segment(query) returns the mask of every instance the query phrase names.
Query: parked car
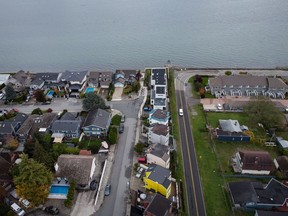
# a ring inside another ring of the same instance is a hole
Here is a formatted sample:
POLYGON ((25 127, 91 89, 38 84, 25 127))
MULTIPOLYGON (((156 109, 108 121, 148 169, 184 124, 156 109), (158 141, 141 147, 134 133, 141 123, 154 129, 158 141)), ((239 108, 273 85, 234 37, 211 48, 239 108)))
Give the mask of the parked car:
POLYGON ((43 210, 49 214, 55 215, 59 214, 59 209, 53 206, 49 206, 47 207, 43 207, 43 210))
POLYGON ((151 111, 152 109, 153 108, 149 106, 146 106, 142 109, 145 111, 151 111))
POLYGON ((31 97, 32 96, 27 96, 26 101, 26 102, 30 102, 29 101, 31 97))
POLYGON ((179 110, 179 116, 183 116, 183 109, 181 107, 179 110))
POLYGON ((124 124, 122 122, 119 127, 119 133, 123 133, 124 131, 124 124))
POLYGON ((16 203, 14 203, 11 205, 11 209, 19 216, 24 216, 25 215, 25 211, 19 207, 16 203))
POLYGON ((11 191, 10 194, 14 199, 19 200, 20 198, 16 192, 16 189, 15 189, 11 191))
POLYGON ((105 187, 104 195, 107 196, 111 195, 110 194, 111 188, 111 184, 107 184, 105 187))
POLYGON ((124 123, 125 121, 125 115, 122 115, 121 119, 121 123, 124 123))
POLYGON ((92 180, 94 181, 91 181, 90 186, 91 191, 92 190, 96 190, 97 186, 97 184, 96 180, 92 180))
POLYGON ((29 208, 30 204, 30 202, 26 199, 21 198, 20 200, 19 200, 24 207, 29 208))

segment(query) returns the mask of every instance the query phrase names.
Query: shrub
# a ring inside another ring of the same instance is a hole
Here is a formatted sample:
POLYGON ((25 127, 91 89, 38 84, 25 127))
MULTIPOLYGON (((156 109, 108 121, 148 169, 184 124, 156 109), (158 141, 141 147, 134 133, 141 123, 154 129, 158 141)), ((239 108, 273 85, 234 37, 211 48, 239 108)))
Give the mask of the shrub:
POLYGON ((108 140, 109 144, 116 144, 118 136, 118 131, 116 127, 110 127, 108 134, 108 140))
POLYGON ((94 154, 97 154, 101 146, 101 140, 93 140, 95 141, 91 141, 90 145, 88 146, 88 150, 92 150, 90 151, 94 154))
POLYGON ((231 71, 227 71, 226 70, 225 75, 229 76, 233 73, 231 71))
POLYGON ((64 204, 66 207, 70 207, 72 206, 73 198, 74 200, 75 187, 76 189, 76 184, 75 180, 73 180, 70 182, 70 186, 68 190, 67 198, 64 202, 64 204))
POLYGON ((141 155, 144 150, 145 146, 145 144, 143 143, 137 143, 134 148, 134 151, 140 155, 141 155))
POLYGON ((117 115, 114 116, 111 121, 111 125, 114 125, 119 126, 121 122, 121 116, 117 114, 117 115))
POLYGON ((35 114, 42 115, 43 113, 41 109, 39 108, 37 108, 33 110, 31 114, 31 115, 35 114))
POLYGON ((65 150, 66 155, 67 154, 71 154, 78 155, 80 151, 80 149, 71 147, 67 147, 65 150))

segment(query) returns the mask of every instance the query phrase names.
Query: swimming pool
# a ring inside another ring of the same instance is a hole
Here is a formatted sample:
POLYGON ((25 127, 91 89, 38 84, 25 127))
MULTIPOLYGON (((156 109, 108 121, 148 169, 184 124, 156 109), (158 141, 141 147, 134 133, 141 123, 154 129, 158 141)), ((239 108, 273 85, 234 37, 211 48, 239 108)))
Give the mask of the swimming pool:
POLYGON ((50 190, 48 197, 48 198, 61 199, 66 199, 67 197, 68 192, 69 188, 69 185, 51 185, 50 190))
POLYGON ((85 94, 90 92, 94 92, 94 88, 92 87, 87 87, 85 91, 85 94))
POLYGON ((54 93, 54 90, 50 90, 47 94, 47 96, 52 98, 54 93))

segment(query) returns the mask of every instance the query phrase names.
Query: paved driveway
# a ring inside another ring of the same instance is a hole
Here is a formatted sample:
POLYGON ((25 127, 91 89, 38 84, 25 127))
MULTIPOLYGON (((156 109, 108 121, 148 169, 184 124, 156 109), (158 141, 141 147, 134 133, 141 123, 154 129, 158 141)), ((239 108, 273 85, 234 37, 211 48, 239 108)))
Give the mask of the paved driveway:
POLYGON ((120 101, 122 98, 123 88, 121 87, 116 87, 112 98, 112 101, 120 101))

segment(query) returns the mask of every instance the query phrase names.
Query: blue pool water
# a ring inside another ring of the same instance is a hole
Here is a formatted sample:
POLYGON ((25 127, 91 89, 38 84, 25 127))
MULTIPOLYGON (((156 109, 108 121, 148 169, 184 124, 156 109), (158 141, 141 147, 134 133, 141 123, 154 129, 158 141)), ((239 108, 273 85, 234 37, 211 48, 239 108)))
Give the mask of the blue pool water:
POLYGON ((94 88, 92 87, 87 87, 85 93, 85 94, 90 92, 94 92, 94 88))
POLYGON ((63 194, 67 195, 68 193, 69 186, 67 185, 52 185, 50 189, 50 194, 63 194))
POLYGON ((47 97, 48 96, 52 97, 54 93, 54 92, 55 91, 51 90, 47 93, 47 97))

